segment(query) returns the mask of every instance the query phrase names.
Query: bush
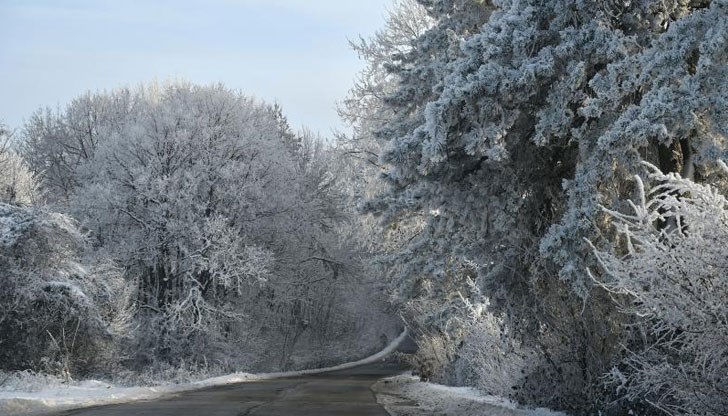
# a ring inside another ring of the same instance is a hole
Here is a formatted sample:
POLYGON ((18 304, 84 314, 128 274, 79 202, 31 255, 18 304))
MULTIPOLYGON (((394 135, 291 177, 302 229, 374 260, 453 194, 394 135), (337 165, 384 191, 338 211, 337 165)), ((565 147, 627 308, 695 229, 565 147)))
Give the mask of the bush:
POLYGON ((521 387, 527 377, 540 361, 538 355, 535 350, 516 340, 509 331, 504 320, 486 311, 487 303, 483 303, 472 309, 471 318, 468 322, 467 332, 459 353, 458 363, 460 370, 455 373, 471 375, 469 380, 463 380, 464 384, 474 386, 484 393, 504 397, 513 397, 521 387))
POLYGON ((118 274, 97 264, 84 266, 80 261, 85 242, 84 236, 79 232, 74 221, 63 215, 49 213, 36 209, 0 204, 0 314, 0 370, 27 370, 42 371, 68 378, 95 372, 110 365, 115 343, 128 328, 123 324, 126 305, 125 287, 118 274))
POLYGON ((603 273, 597 282, 612 293, 624 311, 636 317, 630 333, 634 336, 626 344, 626 357, 622 364, 612 370, 610 380, 629 400, 643 400, 669 414, 712 415, 724 414, 728 406, 728 262, 728 200, 713 187, 695 183, 676 174, 665 175, 653 166, 647 165, 651 170, 650 179, 655 185, 646 193, 642 180, 636 176, 639 195, 638 203, 631 203, 633 214, 608 211, 623 239, 623 252, 619 254, 596 251, 603 273))

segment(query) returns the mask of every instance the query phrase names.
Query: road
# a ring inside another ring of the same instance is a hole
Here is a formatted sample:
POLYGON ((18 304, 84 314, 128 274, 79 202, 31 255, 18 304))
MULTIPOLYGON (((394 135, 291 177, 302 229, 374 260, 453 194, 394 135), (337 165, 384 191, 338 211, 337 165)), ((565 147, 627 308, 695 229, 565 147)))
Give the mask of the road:
POLYGON ((371 386, 381 378, 401 373, 405 370, 404 366, 390 359, 385 362, 366 365, 346 370, 315 375, 244 383, 187 392, 157 400, 73 410, 57 414, 59 416, 249 416, 309 416, 345 415, 350 416, 388 416, 387 412, 377 402, 371 386))

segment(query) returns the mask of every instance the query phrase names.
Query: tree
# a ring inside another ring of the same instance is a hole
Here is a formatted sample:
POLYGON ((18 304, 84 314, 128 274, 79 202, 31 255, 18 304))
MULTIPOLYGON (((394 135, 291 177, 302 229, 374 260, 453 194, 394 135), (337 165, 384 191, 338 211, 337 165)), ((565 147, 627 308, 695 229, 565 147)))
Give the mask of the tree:
POLYGON ((365 287, 359 280, 355 247, 336 233, 347 220, 340 183, 333 166, 333 154, 310 132, 293 133, 278 106, 267 105, 221 85, 199 86, 184 82, 173 83, 84 95, 57 113, 37 113, 25 129, 25 149, 42 178, 53 204, 80 221, 93 237, 99 255, 109 258, 125 269, 125 277, 135 289, 139 330, 135 335, 132 365, 226 362, 237 370, 254 360, 264 362, 264 370, 300 365, 290 358, 300 342, 330 342, 331 334, 361 339, 353 332, 363 317, 347 298, 350 291, 365 287))
MULTIPOLYGON (((94 156, 101 141, 113 134, 117 134, 126 121, 137 116, 141 110, 140 101, 144 99, 144 94, 134 94, 129 88, 122 88, 106 93, 87 93, 71 101, 64 111, 53 111, 49 108, 40 109, 33 113, 23 128, 21 146, 22 153, 30 168, 39 178, 44 191, 45 198, 52 203, 64 203, 71 195, 78 184, 78 180, 75 176, 79 167, 94 156)), ((155 94, 151 89, 147 94, 155 94)))
MULTIPOLYGON (((623 316, 613 307, 608 295, 588 278, 585 270, 595 264, 585 237, 601 248, 612 247, 613 240, 599 205, 615 207, 631 193, 630 176, 638 171, 642 160, 654 161, 667 171, 695 172, 699 181, 714 178, 717 158, 725 156, 726 118, 724 104, 726 93, 726 1, 644 1, 621 4, 588 0, 463 2, 443 0, 421 2, 436 23, 413 41, 412 51, 399 55, 387 69, 397 86, 378 101, 382 118, 369 127, 384 150, 378 161, 386 166, 387 191, 370 201, 369 211, 381 214, 391 224, 412 213, 424 216, 426 226, 393 260, 400 295, 407 300, 427 295, 450 300, 466 281, 462 276, 463 264, 476 264, 477 283, 489 299, 492 312, 504 315, 512 333, 539 349, 541 363, 516 386, 518 399, 569 409, 597 408, 606 395, 599 380, 620 352, 623 316)), ((446 301, 429 322, 431 329, 442 332, 453 315, 446 301)))
MULTIPOLYGON (((357 211, 376 195, 382 192, 384 188, 380 178, 384 168, 380 163, 381 143, 376 139, 377 131, 382 122, 393 116, 392 109, 381 102, 384 98, 395 91, 400 75, 393 70, 407 54, 413 53, 414 42, 435 23, 423 6, 414 0, 399 0, 394 2, 388 13, 385 27, 376 33, 371 40, 361 38, 350 42, 351 46, 366 63, 366 67, 358 75, 357 80, 346 98, 338 107, 339 116, 353 126, 355 134, 348 136, 340 133, 337 138, 336 151, 346 163, 340 173, 349 200, 350 214, 357 222, 356 231, 351 231, 351 238, 359 240, 361 245, 372 254, 390 254, 402 248, 403 244, 421 227, 420 215, 414 214, 406 218, 400 218, 396 227, 388 227, 384 230, 387 237, 382 238, 382 230, 377 220, 367 216, 357 215, 357 211)), ((386 275, 389 268, 385 266, 372 273, 386 275)))
POLYGON ((0 202, 15 205, 31 205, 38 199, 39 193, 37 179, 27 166, 27 165, 21 156, 11 148, 11 143, 12 133, 0 122, 0 202))
MULTIPOLYGON (((135 98, 139 111, 94 145, 93 156, 78 168, 73 176, 78 184, 70 202, 73 214, 89 227, 112 255, 128 268, 138 287, 140 308, 161 326, 149 333, 153 353, 168 360, 189 348, 175 344, 194 335, 214 341, 226 331, 220 325, 243 318, 234 301, 271 277, 276 256, 281 254, 274 228, 275 220, 288 213, 292 206, 293 184, 285 181, 292 176, 293 162, 287 154, 279 126, 269 108, 219 86, 200 87, 180 83, 140 91, 135 98), (275 193, 269 191, 286 189, 290 191, 275 193)), ((109 131, 103 123, 93 128, 109 131)))

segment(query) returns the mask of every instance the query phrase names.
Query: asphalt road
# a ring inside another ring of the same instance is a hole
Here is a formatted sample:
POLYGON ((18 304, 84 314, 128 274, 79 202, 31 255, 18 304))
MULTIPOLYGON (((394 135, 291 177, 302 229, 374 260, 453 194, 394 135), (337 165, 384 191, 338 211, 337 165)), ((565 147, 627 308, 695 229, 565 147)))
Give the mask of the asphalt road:
POLYGON ((300 377, 243 383, 187 392, 157 400, 73 410, 58 414, 58 416, 184 416, 280 416, 311 415, 320 416, 335 415, 358 416, 388 416, 387 412, 377 402, 371 386, 381 378, 401 373, 406 368, 391 359, 384 362, 366 365, 347 370, 300 377))

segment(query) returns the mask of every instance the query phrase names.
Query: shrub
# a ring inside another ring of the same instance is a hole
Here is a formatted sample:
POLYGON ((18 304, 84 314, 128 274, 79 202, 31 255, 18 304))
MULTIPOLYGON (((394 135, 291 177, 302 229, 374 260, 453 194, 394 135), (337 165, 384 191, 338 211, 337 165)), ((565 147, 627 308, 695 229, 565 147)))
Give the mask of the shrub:
POLYGON ((610 379, 628 400, 644 400, 669 414, 714 415, 724 414, 728 406, 728 281, 728 200, 713 187, 695 183, 676 174, 664 174, 652 165, 647 165, 651 171, 649 177, 654 184, 648 193, 640 178, 636 177, 639 199, 636 203, 630 202, 633 212, 628 214, 608 211, 623 239, 623 252, 619 254, 596 251, 603 273, 597 282, 612 293, 624 312, 636 317, 631 332, 635 337, 625 344, 626 359, 612 370, 610 379))

